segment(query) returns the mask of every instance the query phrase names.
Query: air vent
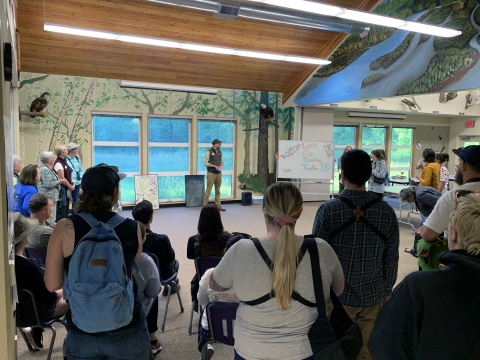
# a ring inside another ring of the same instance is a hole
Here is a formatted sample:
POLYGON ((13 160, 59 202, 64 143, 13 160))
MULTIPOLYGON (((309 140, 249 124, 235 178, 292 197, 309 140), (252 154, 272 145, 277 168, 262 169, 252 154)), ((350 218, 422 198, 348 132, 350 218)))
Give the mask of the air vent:
POLYGON ((240 8, 238 7, 233 6, 223 5, 219 3, 217 9, 214 14, 214 17, 229 20, 233 20, 238 14, 240 8))

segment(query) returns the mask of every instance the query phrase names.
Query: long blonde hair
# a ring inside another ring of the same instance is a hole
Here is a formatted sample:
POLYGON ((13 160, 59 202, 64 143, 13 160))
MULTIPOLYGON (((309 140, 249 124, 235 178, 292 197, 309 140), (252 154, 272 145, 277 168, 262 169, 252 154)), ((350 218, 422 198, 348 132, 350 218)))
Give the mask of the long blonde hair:
MULTIPOLYGON (((281 310, 287 309, 290 305, 290 301, 296 276, 297 259, 298 247, 294 232, 294 225, 287 224, 281 227, 279 235, 275 245, 273 257, 274 269, 272 273, 272 286, 274 290, 277 303, 281 310)), ((274 218, 281 215, 288 215, 296 219, 301 215, 303 202, 301 193, 296 186, 291 183, 285 182, 282 182, 271 185, 266 191, 264 197, 264 203, 265 211, 268 217, 268 221, 272 223, 274 218)))
POLYGON ((452 214, 450 226, 454 227, 457 233, 457 240, 459 243, 461 248, 474 255, 480 255, 480 242, 479 238, 480 228, 480 193, 474 193, 458 199, 458 206, 455 212, 452 214))

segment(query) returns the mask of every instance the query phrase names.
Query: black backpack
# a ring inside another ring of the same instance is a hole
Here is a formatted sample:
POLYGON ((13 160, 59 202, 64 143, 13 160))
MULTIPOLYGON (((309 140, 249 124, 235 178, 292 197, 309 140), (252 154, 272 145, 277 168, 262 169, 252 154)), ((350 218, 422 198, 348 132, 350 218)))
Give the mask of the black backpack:
POLYGON ((329 233, 329 239, 333 238, 348 228, 352 223, 362 221, 378 236, 379 236, 385 243, 387 239, 386 235, 381 232, 377 227, 369 222, 364 216, 365 211, 382 200, 378 197, 370 201, 361 207, 356 206, 351 200, 344 196, 338 196, 338 199, 342 201, 348 205, 353 211, 353 216, 343 224, 334 230, 329 233))

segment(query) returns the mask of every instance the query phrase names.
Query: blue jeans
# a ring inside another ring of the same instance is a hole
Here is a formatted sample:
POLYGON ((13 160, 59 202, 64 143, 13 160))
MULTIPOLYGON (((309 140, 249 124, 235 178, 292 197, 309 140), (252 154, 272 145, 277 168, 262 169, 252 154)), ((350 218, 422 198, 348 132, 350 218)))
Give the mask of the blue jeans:
MULTIPOLYGON (((235 355, 234 360, 247 360, 245 359, 239 355, 238 354, 235 349, 235 355)), ((311 356, 305 359, 302 360, 314 360, 314 358, 315 357, 311 356)))
POLYGON ((423 215, 423 214, 420 213, 421 221, 419 228, 420 226, 421 228, 428 217, 423 215))
POLYGON ((113 334, 106 332, 95 334, 82 333, 72 330, 68 331, 65 346, 65 352, 67 360, 79 360, 83 359, 96 360, 117 360, 121 359, 130 360, 148 360, 152 359, 149 339, 146 322, 142 321, 137 327, 113 334))
POLYGON ((75 189, 71 192, 72 196, 72 202, 75 203, 79 201, 79 194, 81 185, 79 184, 80 185, 75 185, 75 189))

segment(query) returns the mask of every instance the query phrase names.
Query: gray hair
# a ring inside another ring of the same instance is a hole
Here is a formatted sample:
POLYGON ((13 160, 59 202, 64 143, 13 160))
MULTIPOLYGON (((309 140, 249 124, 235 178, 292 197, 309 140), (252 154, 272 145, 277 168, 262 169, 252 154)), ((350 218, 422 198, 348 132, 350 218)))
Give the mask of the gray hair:
POLYGON ((66 146, 64 145, 57 145, 54 150, 56 155, 59 156, 60 156, 63 150, 66 150, 66 146))
POLYGON ((415 189, 411 187, 409 187, 401 190, 399 194, 399 198, 401 202, 407 202, 415 193, 415 189))
POLYGON ((12 158, 13 163, 13 167, 14 167, 20 164, 21 162, 21 157, 18 155, 13 155, 12 158))
POLYGON ((38 194, 33 195, 28 204, 29 209, 32 214, 35 214, 42 210, 42 208, 47 206, 48 205, 48 201, 49 199, 53 201, 52 197, 48 195, 40 193, 36 193, 38 194))
POLYGON ((39 159, 42 164, 46 164, 49 160, 50 159, 54 157, 54 154, 52 152, 48 151, 44 151, 40 153, 39 158, 39 159))

